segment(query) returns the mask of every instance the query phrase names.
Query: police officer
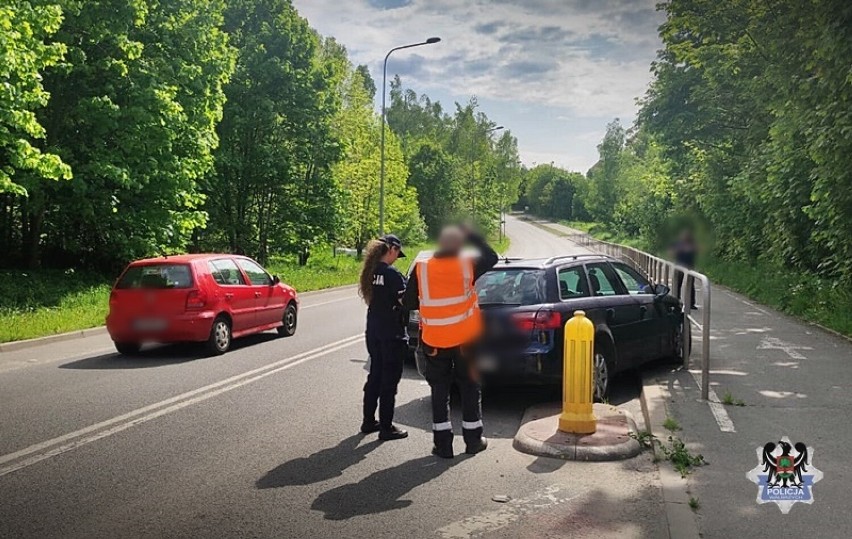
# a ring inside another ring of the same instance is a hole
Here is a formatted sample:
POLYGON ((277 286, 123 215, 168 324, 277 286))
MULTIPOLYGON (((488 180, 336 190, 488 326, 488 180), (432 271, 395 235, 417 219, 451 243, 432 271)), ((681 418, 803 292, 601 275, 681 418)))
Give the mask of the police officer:
POLYGON ((359 292, 368 306, 366 333, 367 350, 370 356, 370 368, 364 390, 362 433, 367 434, 379 431, 379 438, 386 441, 407 438, 408 432, 398 428, 392 424, 397 388, 401 377, 408 346, 406 329, 401 304, 401 300, 406 284, 406 279, 393 265, 398 258, 405 257, 400 239, 394 235, 387 235, 368 244, 360 277, 359 292), (374 419, 377 407, 379 411, 379 422, 374 419))
POLYGON ((433 423, 434 454, 444 458, 453 458, 453 431, 449 416, 451 386, 454 381, 459 385, 462 395, 463 437, 467 454, 475 454, 487 448, 487 440, 482 436, 483 426, 481 418, 481 390, 474 363, 474 348, 482 330, 482 323, 474 287, 475 280, 492 268, 498 262, 498 255, 481 236, 464 227, 444 227, 440 235, 438 249, 431 258, 418 262, 403 299, 404 306, 410 310, 419 309, 421 322, 421 346, 418 353, 422 359, 424 374, 431 388, 433 423), (468 241, 481 252, 478 258, 462 256, 462 248, 468 241))

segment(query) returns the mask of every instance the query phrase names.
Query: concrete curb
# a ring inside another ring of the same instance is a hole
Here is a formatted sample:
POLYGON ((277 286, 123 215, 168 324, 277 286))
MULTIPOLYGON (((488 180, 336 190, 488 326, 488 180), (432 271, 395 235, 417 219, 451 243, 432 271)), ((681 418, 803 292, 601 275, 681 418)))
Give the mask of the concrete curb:
MULTIPOLYGON (((106 326, 98 326, 91 328, 30 339, 0 343, 0 353, 12 352, 39 346, 105 334, 107 333, 106 326)), ((356 289, 358 285, 344 285, 342 286, 323 289, 303 293, 299 293, 299 298, 309 297, 325 293, 347 290, 348 289, 356 289)))
POLYGON ((611 461, 631 458, 641 453, 641 444, 629 435, 636 432, 636 424, 630 413, 609 405, 594 404, 594 413, 599 419, 599 431, 592 435, 574 435, 556 432, 559 414, 559 406, 553 405, 535 406, 526 410, 520 427, 513 441, 513 447, 523 453, 566 460, 587 461, 611 461), (590 442, 597 437, 601 439, 612 438, 612 443, 590 442), (624 434, 613 436, 614 430, 623 430, 624 434), (605 425, 609 425, 608 429, 601 429, 605 425))
POLYGON ((105 325, 92 328, 64 333, 56 334, 43 337, 4 343, 0 343, 0 353, 11 352, 54 343, 104 334, 107 332, 105 325))
MULTIPOLYGON (((689 506, 688 481, 671 467, 666 465, 658 445, 654 444, 655 459, 660 477, 666 518, 671 538, 679 538, 696 539, 700 537, 696 516, 689 506)), ((662 436, 664 432, 663 423, 667 417, 666 400, 670 397, 667 391, 659 385, 656 378, 646 374, 643 378, 643 386, 640 399, 643 414, 645 418, 645 424, 651 434, 662 436)))

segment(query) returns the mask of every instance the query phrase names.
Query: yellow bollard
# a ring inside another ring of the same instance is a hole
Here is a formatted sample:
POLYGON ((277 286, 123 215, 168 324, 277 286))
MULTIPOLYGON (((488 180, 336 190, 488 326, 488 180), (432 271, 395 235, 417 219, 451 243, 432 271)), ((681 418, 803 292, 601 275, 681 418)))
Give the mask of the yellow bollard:
POLYGON ((596 419, 593 413, 593 373, 594 325, 585 315, 584 311, 578 310, 565 325, 565 337, 563 383, 563 410, 559 420, 559 430, 567 433, 590 434, 596 432, 596 419))

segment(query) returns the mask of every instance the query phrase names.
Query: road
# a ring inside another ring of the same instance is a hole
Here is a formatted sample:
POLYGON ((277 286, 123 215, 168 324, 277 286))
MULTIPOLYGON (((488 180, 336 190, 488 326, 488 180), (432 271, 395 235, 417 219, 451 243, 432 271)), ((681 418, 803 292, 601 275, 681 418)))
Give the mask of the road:
MULTIPOLYGON (((413 368, 406 368, 398 395, 397 422, 412 433, 407 440, 385 443, 357 434, 366 359, 362 337, 365 310, 352 287, 304 296, 298 333, 286 340, 271 333, 238 341, 234 350, 222 357, 202 358, 194 347, 165 345, 133 358, 118 357, 104 335, 0 354, 0 537, 52 538, 195 537, 379 537, 383 538, 552 537, 666 537, 657 470, 647 454, 619 463, 583 464, 531 457, 512 450, 511 442, 527 405, 560 398, 558 392, 536 389, 486 392, 484 406, 486 433, 493 441, 486 453, 443 461, 432 457, 427 386, 413 368), (513 498, 505 505, 491 500, 498 493, 513 498)), ((574 244, 511 217, 507 225, 512 255, 543 256, 579 251, 574 244)), ((637 412, 637 379, 623 376, 611 400, 637 412)))

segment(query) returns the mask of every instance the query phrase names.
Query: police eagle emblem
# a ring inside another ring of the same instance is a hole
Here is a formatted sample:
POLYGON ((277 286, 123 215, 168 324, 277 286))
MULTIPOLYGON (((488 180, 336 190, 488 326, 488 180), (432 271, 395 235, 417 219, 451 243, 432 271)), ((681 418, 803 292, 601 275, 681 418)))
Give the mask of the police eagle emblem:
POLYGON ((762 448, 757 448, 758 465, 746 474, 747 478, 758 485, 757 503, 776 503, 784 514, 788 513, 793 505, 798 502, 810 504, 814 501, 812 486, 823 478, 823 473, 812 465, 813 448, 808 448, 805 443, 800 442, 792 444, 786 436, 779 441, 766 443, 762 448))

